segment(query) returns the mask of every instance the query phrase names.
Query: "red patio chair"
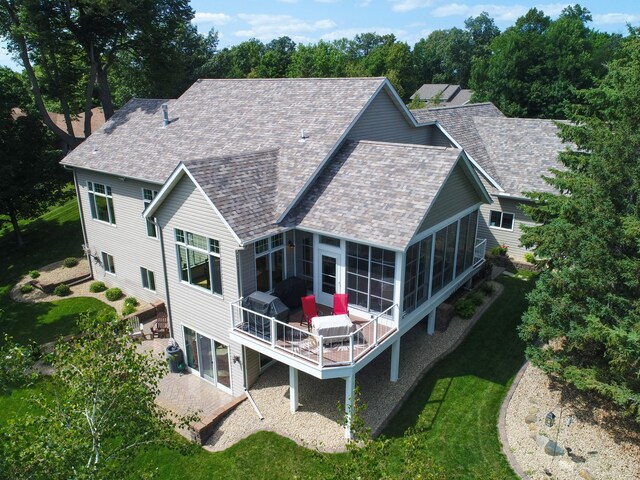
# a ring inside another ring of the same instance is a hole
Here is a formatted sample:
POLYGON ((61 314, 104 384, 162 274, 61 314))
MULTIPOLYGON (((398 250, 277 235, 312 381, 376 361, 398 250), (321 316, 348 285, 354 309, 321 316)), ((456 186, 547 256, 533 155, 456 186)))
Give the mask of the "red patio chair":
POLYGON ((333 296, 333 303, 334 301, 333 310, 333 315, 349 315, 348 308, 348 294, 344 293, 345 294, 335 293, 333 296))
POLYGON ((318 315, 316 303, 314 295, 309 295, 301 298, 302 304, 303 313, 300 322, 301 325, 306 323, 309 331, 311 330, 312 318, 317 317, 318 315))

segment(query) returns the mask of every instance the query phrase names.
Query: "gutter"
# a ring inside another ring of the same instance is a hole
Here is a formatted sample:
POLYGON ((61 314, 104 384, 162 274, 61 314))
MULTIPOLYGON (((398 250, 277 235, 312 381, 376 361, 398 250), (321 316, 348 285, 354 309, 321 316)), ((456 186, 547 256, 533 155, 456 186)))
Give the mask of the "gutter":
POLYGON ((90 257, 90 253, 88 248, 88 244, 86 228, 83 212, 82 203, 77 179, 76 170, 70 167, 64 166, 64 168, 69 168, 73 171, 74 187, 75 187, 80 219, 81 227, 83 236, 84 244, 87 248, 85 251, 85 255, 87 259, 90 269, 90 274, 91 278, 95 278, 94 275, 93 264, 90 257))

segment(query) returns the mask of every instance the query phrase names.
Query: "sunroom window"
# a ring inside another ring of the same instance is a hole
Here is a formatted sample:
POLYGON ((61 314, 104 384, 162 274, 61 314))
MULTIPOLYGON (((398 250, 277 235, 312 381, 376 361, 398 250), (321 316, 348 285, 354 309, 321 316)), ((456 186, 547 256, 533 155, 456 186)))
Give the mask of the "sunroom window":
POLYGON ((271 291, 284 277, 284 234, 278 234, 258 241, 254 245, 257 290, 264 292, 271 291))
POLYGON ((87 182, 90 211, 92 218, 98 220, 115 225, 116 224, 111 187, 106 185, 92 182, 87 182))
POLYGON ((368 311, 381 312, 393 305, 395 270, 395 252, 352 242, 347 242, 347 292, 349 296, 349 303, 363 308, 368 311))
POLYGON ((175 229, 175 240, 181 281, 185 282, 216 294, 222 294, 220 251, 219 243, 217 240, 179 229, 175 229))

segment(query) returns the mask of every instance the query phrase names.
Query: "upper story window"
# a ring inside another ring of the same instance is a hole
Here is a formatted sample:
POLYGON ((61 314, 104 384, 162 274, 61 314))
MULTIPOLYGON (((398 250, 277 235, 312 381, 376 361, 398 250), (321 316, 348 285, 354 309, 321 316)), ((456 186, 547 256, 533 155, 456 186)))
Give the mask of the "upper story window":
POLYGON ((90 209, 92 218, 111 224, 115 225, 116 223, 111 187, 106 185, 92 182, 87 182, 90 209))
POLYGON ((284 277, 284 234, 277 234, 268 238, 259 240, 254 244, 256 273, 257 290, 265 292, 271 291, 284 277))
MULTIPOLYGON (((143 201, 144 209, 146 209, 158 193, 157 191, 145 188, 143 188, 143 201)), ((156 225, 149 219, 146 219, 146 225, 147 235, 150 237, 157 238, 158 234, 156 225)))
POLYGON ((222 294, 221 268, 220 257, 220 248, 218 240, 212 239, 186 231, 179 229, 175 229, 175 238, 180 275, 182 281, 216 294, 222 294))
POLYGON ((493 228, 498 228, 512 231, 513 229, 515 215, 512 213, 490 210, 490 221, 489 226, 493 228))

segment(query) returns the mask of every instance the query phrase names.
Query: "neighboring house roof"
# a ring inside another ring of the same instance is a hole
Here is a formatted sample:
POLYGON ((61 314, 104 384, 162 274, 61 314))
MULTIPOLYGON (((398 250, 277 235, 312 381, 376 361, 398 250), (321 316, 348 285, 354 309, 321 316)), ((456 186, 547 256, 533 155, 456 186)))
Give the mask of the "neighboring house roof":
POLYGON ((417 95, 419 95, 421 100, 431 103, 437 99, 440 105, 462 105, 469 102, 474 91, 467 89, 462 89, 460 85, 444 84, 424 84, 409 98, 413 99, 417 95))
POLYGON ((367 141, 346 143, 318 178, 305 197, 288 215, 285 224, 354 239, 377 245, 383 245, 398 249, 405 249, 416 232, 443 183, 461 156, 461 149, 367 141))
MULTIPOLYGON (((98 107, 94 107, 91 111, 91 132, 95 131, 105 123, 105 118, 102 108, 98 107)), ((72 117, 72 127, 74 136, 78 138, 84 138, 84 120, 85 114, 83 112, 72 117)), ((58 127, 67 133, 67 126, 63 113, 48 112, 49 117, 54 123, 58 127)), ((20 108, 12 108, 12 118, 17 118, 26 115, 20 108)))
POLYGON ((557 154, 566 147, 557 135, 558 130, 554 120, 536 119, 507 118, 491 102, 453 107, 420 109, 411 111, 418 122, 437 121, 444 129, 469 155, 507 194, 519 196, 528 191, 555 191, 540 178, 549 173, 549 168, 563 168, 557 160, 557 154))

